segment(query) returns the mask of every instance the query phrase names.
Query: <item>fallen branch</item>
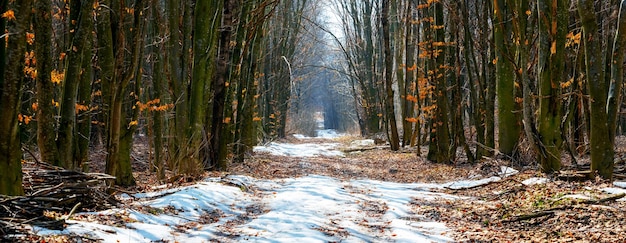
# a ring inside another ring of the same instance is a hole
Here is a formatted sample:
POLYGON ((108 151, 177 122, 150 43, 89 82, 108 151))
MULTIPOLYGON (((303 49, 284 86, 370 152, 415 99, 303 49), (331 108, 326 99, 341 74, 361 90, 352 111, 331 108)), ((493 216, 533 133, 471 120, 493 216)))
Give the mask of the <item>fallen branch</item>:
POLYGON ((16 234, 25 229, 23 225, 30 224, 55 229, 63 229, 66 219, 75 213, 87 210, 91 211, 108 209, 120 203, 108 193, 109 187, 106 182, 114 177, 109 175, 93 173, 89 174, 65 169, 40 162, 28 162, 23 168, 23 182, 26 196, 0 196, 0 234, 0 241, 8 240, 2 236, 8 232, 16 234), (67 215, 58 219, 44 216, 46 212, 54 212, 67 215))
MULTIPOLYGON (((564 206, 556 207, 540 211, 534 212, 529 214, 525 214, 514 216, 507 220, 503 220, 502 223, 509 223, 523 221, 541 217, 546 216, 553 216, 556 212, 573 208, 573 205, 568 205, 564 206)), ((593 199, 585 200, 578 202, 581 204, 594 205, 617 200, 625 197, 626 195, 625 193, 621 193, 604 198, 600 199, 593 199)))
POLYGON ((585 200, 579 203, 586 204, 598 204, 617 200, 625 197, 626 195, 626 193, 620 193, 622 194, 618 194, 604 198, 600 199, 592 200, 593 199, 587 200, 585 200))
POLYGON ((373 150, 377 148, 378 147, 362 147, 358 148, 345 148, 340 150, 345 153, 358 152, 362 152, 370 150, 373 150))

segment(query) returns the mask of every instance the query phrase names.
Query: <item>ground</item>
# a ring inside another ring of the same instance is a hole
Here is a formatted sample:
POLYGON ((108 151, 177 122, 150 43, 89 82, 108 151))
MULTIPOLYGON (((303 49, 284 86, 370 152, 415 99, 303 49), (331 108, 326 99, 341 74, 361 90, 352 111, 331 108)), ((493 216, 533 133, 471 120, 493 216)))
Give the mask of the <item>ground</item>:
MULTIPOLYGON (((428 236, 430 241, 481 242, 619 242, 626 238, 624 229, 626 202, 621 197, 624 190, 615 187, 622 184, 603 181, 566 181, 574 177, 548 178, 537 171, 534 163, 523 165, 502 159, 487 159, 475 164, 468 164, 461 158, 457 164, 434 164, 418 156, 415 148, 393 152, 383 145, 369 144, 354 146, 362 138, 346 136, 328 139, 292 137, 276 142, 282 144, 327 147, 333 152, 344 151, 343 156, 322 153, 304 157, 276 155, 265 152, 256 152, 243 163, 233 164, 227 172, 207 172, 205 176, 214 181, 196 183, 183 180, 170 181, 161 187, 152 173, 147 172, 149 161, 146 147, 138 146, 133 154, 138 186, 119 190, 119 196, 124 192, 137 198, 126 201, 129 208, 109 214, 77 215, 72 220, 99 222, 124 228, 126 224, 137 222, 137 218, 152 214, 184 215, 186 207, 161 203, 168 194, 190 189, 189 194, 215 193, 211 188, 200 192, 191 191, 203 189, 201 185, 215 181, 239 188, 235 191, 226 189, 221 195, 232 193, 237 198, 247 198, 248 202, 239 207, 216 208, 202 213, 196 219, 176 226, 180 234, 200 229, 198 225, 216 225, 219 233, 209 236, 220 241, 230 241, 247 237, 259 240, 259 232, 274 232, 267 225, 280 219, 270 217, 274 213, 264 198, 273 197, 272 205, 279 204, 283 207, 300 203, 301 208, 292 208, 290 212, 316 207, 321 202, 338 202, 348 208, 348 201, 355 201, 352 215, 326 210, 322 222, 311 228, 323 234, 319 241, 407 241, 398 232, 403 232, 396 223, 442 222, 448 230, 427 229, 418 233, 428 236), (320 191, 343 192, 336 196, 327 195, 323 199, 291 201, 294 183, 306 183, 311 190, 308 195, 320 191), (453 186, 455 181, 477 181, 484 178, 483 182, 459 188, 453 186), (374 191, 389 194, 405 195, 400 202, 388 199, 391 195, 376 197, 374 191), (503 166, 514 167, 519 173, 504 177, 500 173, 503 166), (390 218, 390 212, 407 211, 401 216, 390 218), (364 232, 370 236, 358 238, 353 235, 364 232), (424 197, 421 193, 422 189, 434 197, 424 197), (169 188, 170 192, 158 192, 169 188), (138 195, 153 195, 147 198, 138 195)), ((46 235, 42 239, 50 241, 75 240, 82 237, 46 235)), ((282 226, 288 229, 299 223, 292 222, 282 226)), ((271 237, 294 237, 272 233, 271 237)), ((103 166, 94 162, 94 168, 98 170, 103 166)), ((114 228, 108 231, 120 234, 114 228)), ((207 201, 216 196, 206 196, 207 201)), ((91 240, 83 236, 82 241, 91 240)), ((308 217, 316 216, 314 211, 308 217)))
MULTIPOLYGON (((452 237, 455 241, 538 242, 622 242, 626 237, 624 222, 626 222, 626 203, 623 199, 601 203, 594 201, 611 196, 602 189, 614 187, 607 181, 568 181, 557 179, 548 179, 547 183, 526 185, 521 182, 530 178, 546 177, 537 170, 537 165, 531 163, 524 166, 501 159, 485 160, 476 164, 462 163, 453 165, 449 164, 434 164, 418 156, 415 149, 403 149, 398 152, 391 151, 385 146, 378 146, 373 149, 350 154, 345 157, 315 157, 296 160, 288 157, 265 154, 257 154, 251 159, 242 164, 234 165, 229 173, 242 174, 262 178, 285 178, 312 174, 325 175, 343 179, 365 178, 405 183, 421 183, 444 182, 493 176, 498 170, 499 166, 514 166, 522 172, 499 182, 464 190, 440 190, 449 194, 472 197, 477 200, 449 200, 427 201, 416 199, 412 202, 413 208, 416 212, 436 221, 444 221, 452 230, 452 237), (520 219, 515 217, 522 215, 532 215, 529 219, 520 219), (546 214, 542 216, 533 215, 534 213, 546 214)), ((345 137, 334 140, 347 147, 355 138, 345 137)), ((289 139, 285 142, 295 143, 326 142, 323 140, 305 140, 289 139)))

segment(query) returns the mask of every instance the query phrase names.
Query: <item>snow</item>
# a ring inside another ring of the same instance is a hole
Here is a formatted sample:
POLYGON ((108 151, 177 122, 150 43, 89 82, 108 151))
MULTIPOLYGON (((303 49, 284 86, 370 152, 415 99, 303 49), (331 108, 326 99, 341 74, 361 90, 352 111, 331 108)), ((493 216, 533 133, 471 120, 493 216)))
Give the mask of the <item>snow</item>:
POLYGON ((617 181, 613 182, 613 185, 617 187, 624 188, 626 188, 626 182, 622 181, 617 181))
MULTIPOLYGON (((411 204, 412 200, 424 201, 445 199, 452 200, 465 200, 470 199, 440 192, 444 188, 459 189, 473 187, 499 180, 519 172, 511 168, 502 166, 499 175, 483 179, 458 181, 440 184, 434 183, 399 183, 371 180, 341 180, 327 176, 311 175, 305 177, 269 180, 237 175, 231 175, 221 178, 210 178, 191 186, 172 189, 161 187, 160 191, 119 196, 129 206, 100 212, 75 214, 71 220, 67 220, 68 226, 62 231, 33 227, 39 235, 76 234, 108 242, 206 242, 210 241, 237 242, 241 241, 262 242, 352 242, 448 242, 453 240, 446 235, 450 230, 444 223, 432 221, 421 215, 415 214, 411 208, 421 206, 411 204), (101 223, 103 215, 119 218, 108 225, 101 223)), ((334 150, 340 145, 335 143, 305 144, 270 143, 266 146, 255 147, 255 151, 295 157, 326 156, 342 156, 341 152, 334 150)))
POLYGON ((68 227, 62 231, 34 228, 39 235, 64 234, 72 233, 100 239, 104 242, 148 242, 159 241, 202 242, 214 239, 223 241, 290 242, 297 238, 299 242, 327 242, 334 241, 357 242, 378 242, 383 241, 414 242, 418 241, 448 242, 452 240, 444 234, 450 230, 442 223, 430 221, 421 216, 411 213, 410 202, 414 197, 424 200, 457 199, 461 197, 430 191, 443 187, 437 184, 406 184, 369 180, 342 181, 331 177, 312 175, 306 177, 277 180, 260 180, 245 176, 228 176, 228 180, 242 183, 252 190, 244 191, 239 187, 223 183, 221 178, 211 178, 192 186, 162 193, 133 195, 138 201, 131 202, 129 209, 114 209, 101 212, 80 214, 80 218, 90 215, 123 215, 129 219, 122 225, 112 226, 76 220, 67 220, 68 227), (223 216, 216 222, 198 223, 205 214, 221 211, 223 216), (157 210, 153 213, 130 209, 148 206, 157 210), (232 229, 224 230, 227 224, 241 220, 241 224, 232 224, 232 229), (257 214, 246 215, 246 210, 257 214), (226 232, 238 237, 232 238, 226 232))
POLYGON ((337 143, 330 143, 318 144, 310 143, 296 144, 284 143, 272 142, 265 146, 254 146, 254 152, 266 152, 275 155, 281 156, 302 157, 327 156, 344 156, 343 152, 334 149, 341 145, 337 143))
POLYGON ((527 186, 539 184, 544 184, 548 182, 549 180, 548 178, 532 177, 527 179, 523 181, 522 180, 522 184, 526 185, 527 186))
POLYGON ((364 139, 362 140, 355 140, 351 142, 350 147, 358 147, 373 146, 375 145, 375 141, 372 139, 364 139))
MULTIPOLYGON (((609 187, 607 188, 603 188, 602 191, 609 194, 621 194, 626 193, 626 189, 622 188, 613 187, 609 187)), ((626 201, 626 198, 622 198, 615 201, 624 202, 626 201)), ((618 185, 621 187, 623 184, 618 185)), ((614 184, 615 186, 615 181, 614 184)))
POLYGON ((331 129, 327 129, 323 130, 318 130, 317 133, 317 137, 319 138, 332 139, 337 138, 342 136, 344 135, 339 133, 335 130, 331 129))
MULTIPOLYGON (((317 130, 316 133, 316 137, 314 138, 332 139, 338 138, 344 136, 345 136, 345 134, 339 133, 335 130, 333 129, 325 129, 323 130, 317 130)), ((314 137, 310 137, 302 134, 293 134, 293 138, 294 137, 301 140, 306 140, 311 139, 314 137)))
POLYGON ((306 136, 302 134, 293 134, 293 138, 294 137, 301 140, 311 139, 311 137, 306 136))
POLYGON ((509 167, 501 166, 501 171, 497 174, 500 176, 493 176, 488 178, 472 180, 461 180, 447 183, 443 184, 445 188, 456 190, 464 189, 473 188, 483 185, 502 180, 503 178, 517 174, 519 171, 509 167))

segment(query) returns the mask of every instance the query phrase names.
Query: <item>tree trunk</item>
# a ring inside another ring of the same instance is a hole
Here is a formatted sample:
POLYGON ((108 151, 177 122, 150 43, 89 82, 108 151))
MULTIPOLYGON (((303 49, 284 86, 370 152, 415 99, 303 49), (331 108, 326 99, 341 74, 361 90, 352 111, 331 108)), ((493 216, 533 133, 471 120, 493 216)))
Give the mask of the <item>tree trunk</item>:
MULTIPOLYGON (((51 73, 53 69, 52 54, 52 9, 50 0, 42 0, 35 3, 35 20, 34 25, 36 38, 35 49, 37 64, 36 90, 37 104, 36 116, 37 120, 37 141, 42 161, 59 166, 61 166, 61 160, 59 160, 56 142, 56 133, 55 128, 57 111, 54 103, 55 85, 51 78, 51 73)), ((63 166, 67 165, 63 162, 63 166)))
POLYGON ((86 172, 89 171, 89 164, 87 163, 89 159, 89 149, 91 134, 92 116, 91 103, 93 72, 92 60, 93 36, 94 25, 92 15, 93 8, 91 7, 93 3, 92 1, 88 1, 82 8, 87 8, 88 13, 81 15, 89 17, 82 17, 81 22, 81 28, 87 29, 82 33, 86 35, 84 45, 82 51, 82 71, 80 75, 78 98, 77 103, 81 105, 81 109, 77 109, 77 125, 75 134, 76 144, 74 155, 74 161, 77 167, 82 167, 82 170, 86 172))
POLYGON ((71 40, 68 54, 67 55, 68 61, 65 72, 62 99, 60 110, 60 116, 59 131, 57 137, 57 143, 60 165, 65 168, 70 169, 77 169, 78 163, 74 161, 74 140, 76 121, 76 105, 78 90, 82 72, 83 51, 85 47, 85 40, 90 31, 82 20, 92 17, 89 14, 93 6, 92 1, 83 0, 79 2, 74 0, 72 3, 71 15, 72 23, 71 40))
POLYGON ((560 127, 561 121, 561 83, 564 83, 565 40, 568 29, 568 11, 569 1, 560 0, 551 2, 543 0, 538 0, 537 5, 538 9, 539 29, 539 58, 537 72, 539 87, 539 132, 543 149, 539 152, 539 157, 541 168, 544 173, 553 173, 561 169, 561 148, 562 140, 560 127))
POLYGON ((440 26, 444 26, 443 15, 443 3, 438 2, 434 3, 433 13, 435 22, 433 26, 430 27, 434 29, 434 38, 431 43, 431 57, 429 70, 431 82, 434 82, 435 86, 433 97, 436 107, 431 122, 431 133, 429 151, 427 156, 429 160, 441 163, 450 163, 452 158, 452 153, 456 153, 456 151, 451 151, 451 146, 449 122, 449 110, 446 73, 445 60, 445 47, 434 43, 444 43, 445 30, 440 26))
POLYGON ((208 14, 195 14, 194 18, 193 57, 193 71, 190 96, 189 123, 187 134, 190 140, 190 150, 188 153, 191 157, 185 159, 180 168, 180 172, 184 174, 194 175, 199 172, 201 172, 200 168, 207 164, 210 156, 206 152, 206 131, 204 128, 207 108, 206 99, 204 95, 211 85, 211 75, 213 74, 214 66, 213 59, 215 52, 217 25, 220 16, 221 4, 211 3, 208 1, 201 1, 196 3, 195 8, 195 13, 210 13, 208 14))
POLYGON ((189 97, 187 83, 184 82, 184 74, 182 69, 183 63, 183 52, 180 25, 189 25, 192 23, 186 22, 181 23, 182 16, 181 11, 180 1, 174 0, 167 0, 166 7, 168 22, 169 33, 167 53, 168 64, 167 66, 170 89, 172 93, 172 98, 174 105, 174 134, 178 135, 173 137, 170 141, 168 151, 170 155, 170 161, 169 165, 172 170, 178 170, 187 153, 187 147, 188 140, 187 136, 182 134, 187 134, 188 126, 188 120, 189 112, 188 107, 189 97))
POLYGON ((393 80, 393 62, 390 44, 389 10, 389 0, 382 0, 382 8, 381 23, 383 30, 385 73, 385 90, 386 96, 384 104, 385 104, 385 112, 387 124, 386 125, 390 139, 391 150, 395 151, 399 150, 399 138, 397 124, 395 116, 394 96, 394 92, 392 88, 393 80))
POLYGON ((219 160, 220 142, 222 135, 224 123, 224 109, 226 97, 226 84, 229 74, 229 63, 232 50, 230 45, 231 35, 233 28, 233 16, 240 7, 240 2, 237 0, 224 0, 224 3, 222 15, 222 24, 219 30, 219 42, 217 64, 213 85, 212 85, 214 94, 213 99, 213 113, 211 123, 211 141, 210 139, 212 163, 216 164, 218 170, 226 170, 228 165, 227 160, 219 160))
POLYGON ((494 32, 496 60, 496 73, 497 87, 496 87, 498 110, 498 150, 509 157, 515 157, 513 153, 516 153, 519 140, 520 130, 519 117, 517 114, 517 106, 515 98, 515 76, 513 64, 514 58, 514 52, 510 42, 508 42, 512 33, 512 22, 508 20, 514 17, 512 13, 514 6, 510 5, 504 0, 493 0, 494 12, 494 32))
POLYGON ((119 2, 113 2, 111 9, 118 9, 120 14, 115 16, 115 23, 110 17, 110 13, 107 9, 101 13, 102 17, 99 28, 102 35, 98 38, 101 42, 100 49, 105 57, 105 61, 111 59, 115 66, 107 66, 110 70, 105 70, 101 62, 103 76, 103 87, 105 79, 111 80, 104 89, 109 93, 104 94, 105 104, 108 108, 107 141, 107 162, 105 172, 116 177, 115 183, 122 186, 128 186, 136 184, 133 177, 129 151, 130 147, 127 136, 131 136, 132 142, 132 134, 127 131, 131 126, 136 126, 136 121, 127 122, 123 104, 128 85, 136 76, 139 64, 143 42, 143 26, 144 20, 142 14, 145 3, 141 0, 136 0, 133 15, 133 25, 130 31, 132 35, 130 42, 125 36, 127 30, 120 24, 124 23, 126 10, 124 5, 119 2), (113 31, 115 34, 115 46, 113 46, 113 31), (127 43, 130 54, 126 55, 127 43), (105 74, 113 74, 110 78, 105 74), (128 65, 123 64, 128 61, 128 65), (111 47, 104 46, 111 45, 111 47))
MULTIPOLYGON (((13 9, 15 13, 16 19, 6 21, 7 32, 11 34, 8 39, 8 43, 6 43, 4 38, 0 41, 0 45, 6 46, 6 59, 4 55, 0 59, 9 60, 11 61, 3 65, 3 72, 0 81, 0 117, 4 118, 0 120, 0 141, 0 177, 0 194, 7 195, 23 195, 21 163, 22 156, 18 117, 21 100, 24 62, 24 56, 26 45, 26 31, 29 22, 32 3, 32 0, 25 0, 21 1, 13 1, 8 5, 6 0, 0 2, 1 10, 13 9)), ((2 18, 4 22, 6 18, 2 18)))
POLYGON ((607 92, 609 88, 606 79, 606 72, 604 68, 603 55, 598 23, 596 17, 594 10, 594 1, 588 0, 578 0, 578 10, 581 20, 583 32, 582 38, 584 43, 587 83, 590 99, 589 104, 590 116, 590 138, 589 138, 591 157, 591 170, 595 173, 589 173, 593 177, 596 173, 601 177, 607 179, 612 179, 614 163, 614 149, 609 138, 611 134, 608 125, 609 117, 606 112, 607 102, 607 92))
POLYGON ((614 147, 617 127, 618 115, 620 112, 620 108, 622 104, 622 89, 624 78, 624 61, 626 50, 626 0, 622 0, 620 4, 617 31, 615 34, 612 50, 611 65, 610 63, 611 71, 611 77, 607 105, 607 110, 609 118, 608 123, 610 147, 614 147))

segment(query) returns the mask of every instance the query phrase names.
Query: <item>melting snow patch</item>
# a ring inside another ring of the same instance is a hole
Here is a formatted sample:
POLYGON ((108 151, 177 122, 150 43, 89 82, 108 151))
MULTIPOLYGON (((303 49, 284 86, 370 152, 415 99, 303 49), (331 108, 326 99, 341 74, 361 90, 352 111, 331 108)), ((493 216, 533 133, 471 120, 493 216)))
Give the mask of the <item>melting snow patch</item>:
POLYGON ((372 139, 365 139, 363 140, 355 140, 351 142, 350 147, 358 147, 373 146, 375 145, 375 141, 372 139))
MULTIPOLYGON (((154 194, 159 198, 140 200, 132 203, 133 208, 149 207, 155 210, 115 209, 101 212, 76 214, 74 220, 68 220, 68 226, 63 232, 35 227, 39 235, 76 234, 108 242, 204 242, 214 240, 218 241, 287 242, 391 242, 448 242, 453 240, 444 235, 450 230, 443 223, 426 220, 423 216, 414 214, 411 209, 411 199, 431 200, 467 198, 430 191, 435 188, 442 188, 442 184, 407 184, 367 180, 342 181, 331 177, 313 175, 308 177, 277 180, 262 180, 244 176, 227 176, 229 182, 234 181, 254 190, 245 192, 239 188, 222 183, 224 179, 212 178, 198 184, 167 193, 154 194), (83 221, 89 215, 123 216, 126 220, 116 220, 113 226, 83 221)), ((140 198, 147 195, 138 193, 134 198, 140 198)))
POLYGON ((519 171, 515 169, 505 166, 501 166, 501 171, 498 175, 502 177, 506 177, 514 175, 518 173, 519 173, 519 171))
POLYGON ((344 156, 343 152, 334 149, 341 145, 337 143, 313 144, 306 143, 304 144, 298 144, 280 143, 272 142, 266 146, 254 146, 254 152, 267 152, 271 154, 280 156, 303 157, 312 157, 321 155, 324 156, 344 156))
POLYGON ((293 134, 293 138, 294 137, 301 140, 311 139, 312 138, 301 134, 293 134))
POLYGON ((626 188, 626 182, 620 181, 617 181, 613 182, 613 185, 617 187, 624 188, 626 188))
MULTIPOLYGON (((619 194, 626 193, 626 189, 621 188, 617 188, 613 187, 611 188, 603 188, 602 191, 609 194, 619 194)), ((626 198, 622 198, 617 200, 615 200, 621 202, 626 201, 626 198)))
POLYGON ((337 138, 343 136, 343 135, 338 133, 336 130, 330 129, 327 129, 323 130, 318 130, 317 133, 317 137, 319 138, 332 139, 337 138))
POLYGON ((548 182, 550 180, 547 178, 531 177, 533 178, 529 178, 523 181, 522 180, 522 184, 526 185, 527 186, 539 184, 544 184, 548 182))
POLYGON ((447 183, 446 183, 444 187, 449 189, 456 190, 473 188, 495 182, 499 181, 503 178, 494 176, 488 178, 476 180, 464 180, 447 183))
POLYGON ((562 199, 574 199, 587 200, 591 200, 592 198, 586 195, 578 194, 573 194, 569 195, 566 195, 559 198, 562 199))
POLYGON ((453 182, 445 183, 444 188, 455 190, 474 188, 494 182, 500 181, 504 177, 512 176, 520 172, 510 167, 501 166, 501 171, 498 176, 493 176, 488 178, 473 180, 462 180, 453 182))

